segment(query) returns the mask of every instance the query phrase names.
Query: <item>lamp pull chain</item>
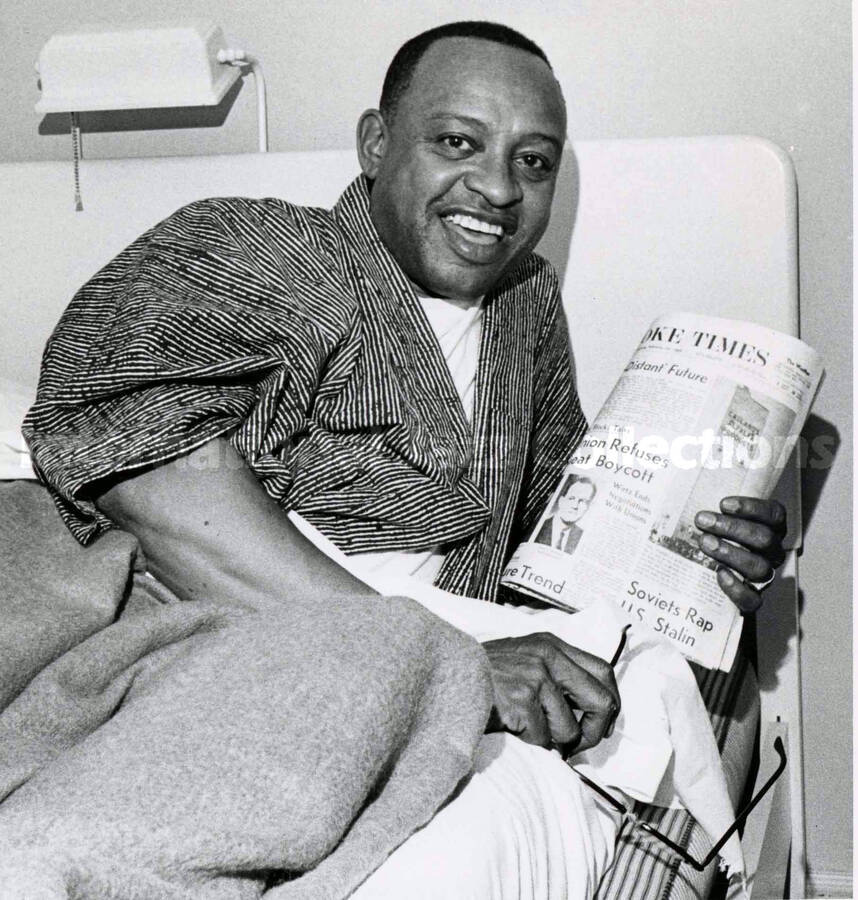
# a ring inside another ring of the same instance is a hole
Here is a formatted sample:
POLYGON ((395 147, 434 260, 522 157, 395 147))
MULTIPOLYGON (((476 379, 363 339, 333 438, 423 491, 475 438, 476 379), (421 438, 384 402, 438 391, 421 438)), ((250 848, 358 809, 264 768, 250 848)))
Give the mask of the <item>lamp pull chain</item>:
POLYGON ((80 130, 76 112, 71 112, 70 117, 74 171, 74 195, 75 211, 83 211, 83 206, 80 188, 79 166, 81 155, 81 145, 80 130))

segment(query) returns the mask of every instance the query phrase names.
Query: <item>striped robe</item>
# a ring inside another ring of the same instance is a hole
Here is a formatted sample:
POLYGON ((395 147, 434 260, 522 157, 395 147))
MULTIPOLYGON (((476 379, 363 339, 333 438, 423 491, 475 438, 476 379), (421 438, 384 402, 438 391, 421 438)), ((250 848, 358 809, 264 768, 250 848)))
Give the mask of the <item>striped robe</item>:
POLYGON ((468 424, 436 339, 409 283, 378 235, 370 219, 368 186, 361 176, 346 191, 332 210, 298 207, 276 199, 210 199, 191 204, 145 233, 78 291, 46 345, 37 397, 23 427, 38 469, 71 532, 85 544, 111 523, 91 502, 94 482, 166 461, 225 434, 282 509, 297 511, 347 553, 451 545, 435 584, 455 592, 494 600, 501 569, 510 551, 538 517, 584 427, 569 362, 567 329, 554 270, 532 253, 487 296, 472 426, 468 424))

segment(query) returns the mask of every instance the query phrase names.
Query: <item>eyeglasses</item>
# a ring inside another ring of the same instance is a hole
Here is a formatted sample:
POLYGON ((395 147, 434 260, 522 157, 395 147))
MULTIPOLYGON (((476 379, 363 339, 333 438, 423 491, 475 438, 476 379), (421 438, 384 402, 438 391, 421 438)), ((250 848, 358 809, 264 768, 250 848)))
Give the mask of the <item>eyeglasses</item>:
MULTIPOLYGON (((660 841, 684 862, 701 872, 712 862, 729 839, 740 827, 760 801, 775 783, 786 768, 787 760, 786 752, 781 737, 777 736, 774 740, 774 749, 780 759, 776 770, 739 813, 732 824, 714 844, 703 860, 698 860, 667 836, 635 815, 624 803, 615 797, 606 789, 589 778, 573 766, 569 766, 587 786, 598 794, 616 810, 622 814, 624 821, 630 821, 633 827, 638 827, 647 834, 660 841)), ((611 661, 611 667, 616 666, 626 642, 626 632, 630 626, 626 626, 623 631, 619 645, 611 661)))

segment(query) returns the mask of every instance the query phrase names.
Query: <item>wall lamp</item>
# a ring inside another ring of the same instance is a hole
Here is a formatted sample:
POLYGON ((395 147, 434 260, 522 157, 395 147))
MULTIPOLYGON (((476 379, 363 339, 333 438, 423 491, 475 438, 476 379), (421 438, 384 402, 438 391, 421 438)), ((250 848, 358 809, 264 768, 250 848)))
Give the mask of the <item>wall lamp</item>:
POLYGON ((53 34, 42 48, 36 63, 42 98, 34 105, 37 113, 70 113, 75 167, 76 208, 82 208, 80 200, 78 162, 82 155, 77 114, 84 112, 218 105, 245 69, 254 77, 257 102, 258 148, 261 153, 268 150, 266 87, 259 60, 242 50, 228 45, 220 27, 210 23, 169 23, 128 26, 86 26, 73 32, 53 34))

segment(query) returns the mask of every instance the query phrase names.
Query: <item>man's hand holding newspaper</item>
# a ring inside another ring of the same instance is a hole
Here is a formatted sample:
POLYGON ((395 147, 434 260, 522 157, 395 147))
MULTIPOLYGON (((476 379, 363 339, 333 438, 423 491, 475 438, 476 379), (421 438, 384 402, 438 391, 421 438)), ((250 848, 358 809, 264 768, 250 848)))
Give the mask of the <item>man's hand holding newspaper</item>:
POLYGON ((724 592, 742 612, 755 612, 762 602, 761 590, 773 579, 776 570, 785 560, 783 541, 786 534, 786 510, 779 501, 739 496, 731 496, 720 500, 720 514, 709 510, 698 512, 694 523, 703 534, 699 548, 709 557, 722 565, 716 572, 718 584, 724 592))

